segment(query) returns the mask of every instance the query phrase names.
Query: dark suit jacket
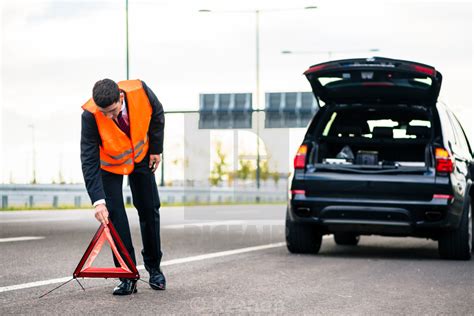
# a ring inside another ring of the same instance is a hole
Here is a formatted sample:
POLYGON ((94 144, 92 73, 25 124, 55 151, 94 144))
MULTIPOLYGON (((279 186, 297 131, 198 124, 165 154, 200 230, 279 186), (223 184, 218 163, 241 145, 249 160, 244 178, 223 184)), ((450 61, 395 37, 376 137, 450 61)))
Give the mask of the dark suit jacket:
MULTIPOLYGON (((92 203, 100 199, 105 199, 105 196, 101 176, 99 146, 101 144, 101 140, 96 121, 94 115, 88 111, 84 111, 82 115, 81 144, 81 156, 82 168, 85 184, 92 203)), ((148 132, 149 140, 149 154, 161 154, 163 150, 164 128, 165 121, 163 108, 157 97, 149 87, 142 81, 143 87, 149 99, 152 109, 152 114, 148 132)), ((126 103, 126 94, 125 101, 126 103)))

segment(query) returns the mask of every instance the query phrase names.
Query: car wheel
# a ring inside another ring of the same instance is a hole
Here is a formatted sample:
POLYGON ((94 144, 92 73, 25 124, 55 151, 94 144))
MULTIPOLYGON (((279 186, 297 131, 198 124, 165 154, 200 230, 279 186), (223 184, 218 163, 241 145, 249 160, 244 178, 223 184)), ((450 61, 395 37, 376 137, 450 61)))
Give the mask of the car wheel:
POLYGON ((360 239, 360 236, 352 233, 335 233, 334 236, 334 240, 336 244, 341 245, 347 245, 354 246, 358 244, 360 239))
POLYGON ((306 225, 292 222, 287 213, 286 224, 286 239, 287 249, 292 253, 317 254, 320 249, 322 241, 322 236, 313 225, 306 225))
POLYGON ((468 205, 464 211, 461 219, 460 226, 454 231, 447 232, 440 236, 438 243, 438 248, 440 256, 445 259, 464 260, 471 260, 471 255, 473 240, 473 222, 471 201, 469 197, 468 205))

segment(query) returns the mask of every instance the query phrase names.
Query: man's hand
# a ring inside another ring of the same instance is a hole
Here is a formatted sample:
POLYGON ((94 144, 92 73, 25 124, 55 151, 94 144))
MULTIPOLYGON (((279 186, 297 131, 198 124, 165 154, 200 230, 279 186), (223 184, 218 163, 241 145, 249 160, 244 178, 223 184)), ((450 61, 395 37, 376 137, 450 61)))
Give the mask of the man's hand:
POLYGON ((150 157, 149 164, 149 168, 150 168, 152 173, 153 173, 157 170, 158 166, 161 161, 161 157, 158 153, 158 155, 155 155, 151 154, 150 157))
POLYGON ((105 204, 99 204, 95 206, 95 213, 94 215, 96 219, 100 222, 105 225, 107 225, 109 221, 108 220, 109 213, 105 204))

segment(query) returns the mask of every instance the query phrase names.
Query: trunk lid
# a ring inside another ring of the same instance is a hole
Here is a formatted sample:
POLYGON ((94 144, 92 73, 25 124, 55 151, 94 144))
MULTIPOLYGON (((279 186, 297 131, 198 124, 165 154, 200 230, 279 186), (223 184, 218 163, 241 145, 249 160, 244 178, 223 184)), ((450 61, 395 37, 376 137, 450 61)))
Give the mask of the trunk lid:
POLYGON ((378 57, 363 59, 351 59, 327 62, 311 66, 304 74, 310 83, 315 97, 321 99, 325 104, 338 103, 365 103, 394 104, 392 103, 435 105, 440 91, 442 76, 434 67, 422 63, 378 57))

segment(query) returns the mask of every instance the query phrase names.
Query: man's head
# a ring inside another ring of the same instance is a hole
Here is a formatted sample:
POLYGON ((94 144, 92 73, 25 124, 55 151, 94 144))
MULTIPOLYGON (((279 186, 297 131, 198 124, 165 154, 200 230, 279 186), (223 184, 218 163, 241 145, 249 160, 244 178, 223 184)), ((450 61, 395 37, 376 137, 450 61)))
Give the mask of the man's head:
POLYGON ((121 110, 121 106, 124 98, 123 92, 121 92, 117 84, 113 80, 109 79, 104 79, 95 83, 93 90, 93 99, 99 110, 107 117, 112 119, 116 119, 121 110))

